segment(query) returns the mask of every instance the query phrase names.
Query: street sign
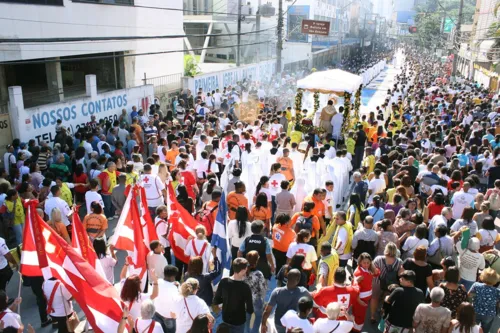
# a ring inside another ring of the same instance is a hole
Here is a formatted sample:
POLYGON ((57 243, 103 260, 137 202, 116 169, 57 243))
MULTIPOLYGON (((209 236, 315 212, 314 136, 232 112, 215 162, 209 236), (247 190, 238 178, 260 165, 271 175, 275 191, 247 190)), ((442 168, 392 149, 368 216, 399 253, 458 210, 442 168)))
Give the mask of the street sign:
POLYGON ((451 33, 455 25, 454 20, 452 18, 448 17, 446 17, 444 22, 443 33, 451 33))
POLYGON ((330 31, 330 22, 328 21, 306 20, 302 20, 302 25, 301 30, 303 34, 310 34, 315 35, 328 36, 330 31))

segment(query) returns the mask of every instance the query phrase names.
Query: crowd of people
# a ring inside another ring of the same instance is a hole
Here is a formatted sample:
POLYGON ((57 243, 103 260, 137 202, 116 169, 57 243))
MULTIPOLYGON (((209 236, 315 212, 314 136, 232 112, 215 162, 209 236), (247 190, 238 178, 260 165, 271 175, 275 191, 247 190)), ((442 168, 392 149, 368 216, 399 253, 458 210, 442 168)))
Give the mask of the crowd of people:
MULTIPOLYGON (((229 332, 328 333, 379 331, 390 333, 479 333, 496 333, 498 329, 497 313, 500 302, 500 253, 494 246, 500 239, 494 223, 500 212, 500 98, 485 87, 465 79, 451 82, 439 62, 422 51, 408 46, 394 53, 400 70, 384 102, 360 118, 348 132, 338 135, 346 113, 329 101, 319 115, 321 131, 302 133, 294 111, 309 115, 308 110, 292 110, 293 101, 281 100, 269 89, 291 89, 294 78, 284 76, 264 85, 248 79, 220 90, 182 93, 170 107, 154 104, 147 110, 125 110, 114 122, 92 119, 74 135, 59 120, 53 145, 15 140, 7 148, 0 173, 0 254, 0 319, 5 331, 23 329, 21 317, 14 312, 22 299, 9 301, 5 291, 17 263, 11 251, 21 244, 26 213, 22 200, 38 199, 38 213, 56 233, 70 244, 73 215, 78 214, 99 258, 107 281, 117 286, 125 308, 118 332, 179 333, 229 332), (120 261, 113 246, 108 244, 108 223, 129 212, 123 211, 127 186, 138 183, 144 188, 147 205, 159 239, 151 242, 147 262, 149 270, 147 286, 120 261), (177 202, 200 222, 184 248, 189 264, 175 257, 168 238, 172 228, 167 201, 169 187, 174 190, 177 202), (221 199, 227 205, 226 236, 233 262, 230 271, 225 273, 212 238, 221 199), (249 104, 257 109, 252 122, 240 120, 242 106, 249 104), (115 281, 115 272, 120 271, 120 281, 115 281)), ((36 298, 42 328, 53 324, 60 333, 73 332, 66 320, 74 313, 71 294, 59 280, 40 277, 24 277, 36 298)), ((353 62, 352 67, 375 63, 379 58, 353 62)))

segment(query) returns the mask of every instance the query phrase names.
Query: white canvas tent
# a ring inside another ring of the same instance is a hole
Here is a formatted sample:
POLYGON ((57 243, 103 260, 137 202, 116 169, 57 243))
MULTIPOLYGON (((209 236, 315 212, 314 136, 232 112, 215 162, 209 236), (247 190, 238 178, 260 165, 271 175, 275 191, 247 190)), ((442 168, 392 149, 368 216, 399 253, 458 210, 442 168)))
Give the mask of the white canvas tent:
POLYGON ((362 77, 339 69, 334 69, 326 71, 316 72, 302 79, 297 82, 297 88, 313 92, 319 92, 325 94, 335 94, 342 97, 345 91, 346 92, 353 94, 358 90, 363 81, 362 77))

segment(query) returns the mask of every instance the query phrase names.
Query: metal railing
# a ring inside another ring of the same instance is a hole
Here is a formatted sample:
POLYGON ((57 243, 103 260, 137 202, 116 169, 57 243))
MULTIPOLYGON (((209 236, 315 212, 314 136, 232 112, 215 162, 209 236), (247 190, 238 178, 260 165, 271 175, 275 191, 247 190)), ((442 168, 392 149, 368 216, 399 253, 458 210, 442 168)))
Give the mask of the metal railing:
POLYGON ((165 93, 169 93, 180 90, 182 87, 182 79, 183 73, 177 73, 179 74, 174 74, 157 77, 149 78, 145 77, 143 80, 144 84, 152 84, 154 87, 155 95, 165 93))

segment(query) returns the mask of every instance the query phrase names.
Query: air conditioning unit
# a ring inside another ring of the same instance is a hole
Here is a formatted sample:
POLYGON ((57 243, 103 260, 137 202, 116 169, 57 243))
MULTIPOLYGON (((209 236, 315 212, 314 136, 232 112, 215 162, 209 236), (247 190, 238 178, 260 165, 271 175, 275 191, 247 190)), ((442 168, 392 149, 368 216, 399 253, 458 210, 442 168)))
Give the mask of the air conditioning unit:
POLYGON ((276 8, 272 6, 271 2, 266 4, 262 5, 259 8, 259 12, 261 16, 266 17, 270 17, 275 16, 276 12, 276 8))

